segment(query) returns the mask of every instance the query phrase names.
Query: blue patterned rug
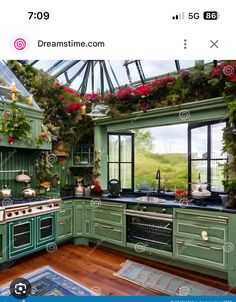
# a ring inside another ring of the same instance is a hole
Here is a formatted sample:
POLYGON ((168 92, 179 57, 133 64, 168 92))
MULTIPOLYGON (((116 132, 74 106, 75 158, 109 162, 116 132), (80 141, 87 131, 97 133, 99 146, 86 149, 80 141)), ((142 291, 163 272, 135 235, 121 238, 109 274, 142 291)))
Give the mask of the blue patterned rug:
MULTIPOLYGON (((74 281, 68 278, 54 270, 50 267, 45 267, 45 268, 35 271, 32 273, 22 276, 30 282, 32 287, 31 296, 97 296, 98 294, 93 291, 74 281)), ((10 283, 0 288, 0 292, 2 296, 9 296, 11 295, 9 287, 10 283)))

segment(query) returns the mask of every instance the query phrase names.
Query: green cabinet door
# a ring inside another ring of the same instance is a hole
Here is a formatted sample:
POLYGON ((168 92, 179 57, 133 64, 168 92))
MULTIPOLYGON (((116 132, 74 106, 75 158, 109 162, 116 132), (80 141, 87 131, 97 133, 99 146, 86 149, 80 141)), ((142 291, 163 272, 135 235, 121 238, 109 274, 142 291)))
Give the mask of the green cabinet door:
POLYGON ((74 237, 83 236, 83 232, 84 216, 84 206, 82 205, 75 205, 75 209, 74 222, 74 237))
POLYGON ((4 224, 0 225, 0 263, 6 261, 6 246, 7 248, 6 239, 6 225, 4 224))
POLYGON ((8 240, 7 238, 8 246, 8 256, 9 260, 14 259, 29 253, 33 251, 35 246, 35 218, 27 218, 29 219, 24 219, 11 222, 8 223, 8 240))
POLYGON ((83 235, 86 237, 90 237, 92 234, 92 209, 91 205, 84 205, 83 212, 84 216, 83 214, 84 219, 83 224, 83 235))
POLYGON ((50 213, 50 214, 39 216, 36 217, 36 248, 42 247, 47 245, 49 243, 55 241, 55 213, 50 213))
POLYGON ((72 217, 68 218, 64 218, 60 219, 57 223, 57 241, 63 241, 72 238, 73 234, 72 217))

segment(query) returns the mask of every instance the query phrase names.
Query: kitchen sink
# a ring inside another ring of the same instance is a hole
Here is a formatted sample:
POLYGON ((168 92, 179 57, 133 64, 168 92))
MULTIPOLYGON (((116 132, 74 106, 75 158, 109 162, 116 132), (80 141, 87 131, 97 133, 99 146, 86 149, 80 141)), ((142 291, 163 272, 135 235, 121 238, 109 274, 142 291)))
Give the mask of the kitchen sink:
POLYGON ((136 197, 135 201, 141 202, 145 202, 160 203, 164 203, 168 201, 166 200, 161 198, 149 196, 142 196, 137 198, 136 197))

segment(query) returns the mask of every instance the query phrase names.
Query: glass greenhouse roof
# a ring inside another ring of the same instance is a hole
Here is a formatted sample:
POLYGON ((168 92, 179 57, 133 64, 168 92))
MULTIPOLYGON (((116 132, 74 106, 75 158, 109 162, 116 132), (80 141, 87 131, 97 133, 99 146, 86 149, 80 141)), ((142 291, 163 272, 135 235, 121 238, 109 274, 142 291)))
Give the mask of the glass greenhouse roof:
MULTIPOLYGON (((11 98, 12 81, 13 82, 14 81, 16 85, 17 92, 23 96, 24 97, 28 97, 31 95, 30 94, 26 88, 23 85, 9 68, 4 61, 0 60, 0 97, 3 101, 12 99, 11 98)), ((33 104, 32 104, 34 108, 40 109, 37 103, 33 99, 33 104)))
MULTIPOLYGON (((191 60, 140 60, 128 60, 124 61, 120 60, 103 60, 105 61, 97 60, 92 61, 80 60, 52 60, 48 61, 38 60, 33 61, 27 61, 27 64, 33 65, 34 67, 50 74, 53 76, 57 77, 60 82, 72 88, 77 91, 84 93, 98 93, 102 91, 108 91, 112 92, 117 89, 123 86, 141 84, 148 81, 150 79, 182 70, 194 67, 197 61, 191 60)), ((214 60, 208 60, 203 63, 212 63, 214 60)))

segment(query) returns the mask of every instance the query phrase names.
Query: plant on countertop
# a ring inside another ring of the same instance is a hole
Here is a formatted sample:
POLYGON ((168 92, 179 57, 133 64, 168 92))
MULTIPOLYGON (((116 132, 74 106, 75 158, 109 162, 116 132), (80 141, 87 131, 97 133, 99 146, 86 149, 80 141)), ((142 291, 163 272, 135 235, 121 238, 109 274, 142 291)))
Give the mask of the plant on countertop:
POLYGON ((0 121, 0 132, 6 136, 7 136, 7 140, 9 144, 13 144, 15 140, 32 142, 31 141, 30 134, 31 130, 31 126, 30 122, 26 117, 24 112, 21 108, 17 106, 16 102, 12 101, 10 105, 9 111, 5 111, 3 116, 1 120, 0 121))

